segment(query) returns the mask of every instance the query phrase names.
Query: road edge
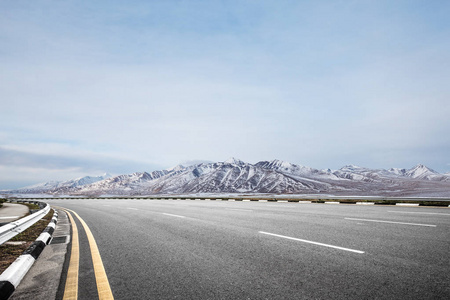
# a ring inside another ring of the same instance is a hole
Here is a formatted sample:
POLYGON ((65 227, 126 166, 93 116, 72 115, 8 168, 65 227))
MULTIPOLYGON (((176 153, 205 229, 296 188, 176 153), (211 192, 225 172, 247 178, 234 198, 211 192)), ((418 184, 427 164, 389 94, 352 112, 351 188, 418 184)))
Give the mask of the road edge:
POLYGON ((54 213, 52 219, 47 226, 35 241, 31 244, 29 248, 22 253, 0 276, 0 299, 5 300, 9 298, 15 291, 22 280, 31 268, 34 263, 48 244, 50 241, 58 220, 58 215, 57 211, 53 209, 54 213))

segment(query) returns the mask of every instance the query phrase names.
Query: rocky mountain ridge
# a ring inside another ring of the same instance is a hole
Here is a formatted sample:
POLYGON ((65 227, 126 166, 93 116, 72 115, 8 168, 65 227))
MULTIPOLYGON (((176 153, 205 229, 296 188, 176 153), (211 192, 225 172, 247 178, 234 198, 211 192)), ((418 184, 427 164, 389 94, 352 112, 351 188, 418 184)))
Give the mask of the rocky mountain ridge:
POLYGON ((350 165, 345 166, 338 170, 320 170, 279 160, 261 161, 255 164, 249 164, 233 157, 223 162, 209 163, 202 163, 186 167, 179 165, 168 170, 154 171, 150 173, 142 172, 105 178, 99 178, 90 181, 86 180, 84 184, 79 180, 78 184, 60 183, 47 183, 14 191, 20 193, 38 193, 84 195, 102 195, 106 194, 121 195, 180 194, 193 193, 254 193, 289 194, 376 195, 391 195, 396 196, 437 194, 450 196, 450 175, 441 174, 423 165, 419 164, 410 169, 373 169, 350 165))

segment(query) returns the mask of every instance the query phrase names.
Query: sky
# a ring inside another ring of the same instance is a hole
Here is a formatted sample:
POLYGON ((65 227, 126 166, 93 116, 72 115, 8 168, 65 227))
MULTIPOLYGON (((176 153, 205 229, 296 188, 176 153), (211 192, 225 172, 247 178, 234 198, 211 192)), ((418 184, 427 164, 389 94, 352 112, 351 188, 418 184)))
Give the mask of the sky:
POLYGON ((255 1, 238 0, 220 1, 79 1, 12 1, 0 0, 0 189, 10 189, 51 180, 67 180, 88 175, 119 174, 166 169, 181 163, 188 164, 194 161, 224 161, 233 156, 250 163, 276 159, 320 169, 337 169, 349 163, 372 168, 410 168, 421 162, 439 172, 450 172, 450 1, 255 1))

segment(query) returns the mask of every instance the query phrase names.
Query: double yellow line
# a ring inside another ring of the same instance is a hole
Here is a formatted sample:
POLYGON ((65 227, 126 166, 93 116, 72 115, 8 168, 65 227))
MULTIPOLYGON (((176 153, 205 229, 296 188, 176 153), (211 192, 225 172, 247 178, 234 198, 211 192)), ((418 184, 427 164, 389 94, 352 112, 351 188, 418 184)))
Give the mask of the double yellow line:
POLYGON ((72 244, 70 261, 67 276, 63 300, 78 300, 78 288, 79 266, 79 244, 78 229, 75 221, 71 214, 72 213, 81 223, 86 233, 88 240, 92 257, 99 299, 106 300, 114 299, 104 267, 96 242, 92 233, 85 221, 75 212, 69 209, 63 209, 67 214, 72 224, 72 244))

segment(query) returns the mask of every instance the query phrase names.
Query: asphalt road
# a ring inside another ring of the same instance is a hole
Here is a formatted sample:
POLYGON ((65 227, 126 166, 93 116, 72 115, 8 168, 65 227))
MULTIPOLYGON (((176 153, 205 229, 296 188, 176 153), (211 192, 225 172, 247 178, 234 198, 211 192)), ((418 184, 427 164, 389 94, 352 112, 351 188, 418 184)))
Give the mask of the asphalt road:
POLYGON ((24 216, 29 212, 29 208, 25 205, 21 204, 9 203, 3 203, 3 205, 0 209, 0 223, 6 223, 14 221, 19 219, 24 216))
MULTIPOLYGON (((74 210, 86 221, 95 237, 115 299, 370 299, 450 299, 450 208, 441 208, 316 204, 173 200, 122 200, 96 199, 92 200, 48 200, 50 204, 74 210)), ((92 299, 96 293, 95 281, 85 236, 80 233, 80 299, 92 299)))

